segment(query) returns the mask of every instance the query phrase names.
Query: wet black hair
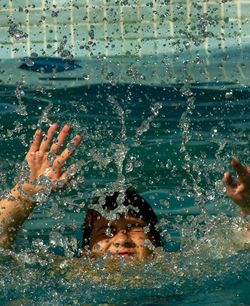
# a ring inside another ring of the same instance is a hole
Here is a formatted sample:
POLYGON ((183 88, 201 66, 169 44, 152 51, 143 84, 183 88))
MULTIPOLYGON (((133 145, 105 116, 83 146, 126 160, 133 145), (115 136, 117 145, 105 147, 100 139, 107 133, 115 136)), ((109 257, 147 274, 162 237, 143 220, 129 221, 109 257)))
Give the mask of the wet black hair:
MULTIPOLYGON (((129 209, 126 211, 126 215, 132 216, 142 220, 148 224, 150 233, 152 238, 152 242, 155 247, 161 247, 162 245, 161 241, 160 234, 156 227, 158 221, 156 215, 148 202, 142 197, 137 193, 135 189, 130 187, 125 191, 123 205, 129 209)), ((99 212, 91 208, 87 211, 83 225, 83 231, 82 248, 89 248, 90 244, 90 237, 95 223, 101 215, 99 212)), ((103 210, 110 212, 118 207, 117 199, 118 201, 119 192, 114 192, 114 193, 105 197, 105 204, 100 204, 98 199, 95 200, 93 204, 101 205, 103 210)))

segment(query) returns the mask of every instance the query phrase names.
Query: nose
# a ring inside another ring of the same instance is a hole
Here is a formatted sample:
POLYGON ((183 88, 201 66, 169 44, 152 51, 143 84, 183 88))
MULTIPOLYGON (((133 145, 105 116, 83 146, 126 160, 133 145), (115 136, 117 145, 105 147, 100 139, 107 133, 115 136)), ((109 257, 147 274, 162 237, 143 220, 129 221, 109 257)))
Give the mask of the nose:
POLYGON ((120 230, 113 238, 113 245, 116 247, 122 246, 127 247, 134 247, 134 243, 131 238, 129 234, 128 234, 126 230, 120 230))

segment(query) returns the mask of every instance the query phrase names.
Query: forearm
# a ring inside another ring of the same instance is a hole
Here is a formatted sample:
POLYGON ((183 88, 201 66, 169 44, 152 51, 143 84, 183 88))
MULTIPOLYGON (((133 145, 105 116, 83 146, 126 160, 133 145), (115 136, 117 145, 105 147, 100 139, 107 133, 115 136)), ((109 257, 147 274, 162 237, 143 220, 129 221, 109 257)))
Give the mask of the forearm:
POLYGON ((248 223, 248 221, 247 217, 250 216, 250 203, 248 198, 246 198, 245 202, 240 204, 242 205, 238 207, 238 208, 240 215, 244 224, 240 230, 235 231, 235 237, 239 244, 241 250, 244 249, 250 249, 250 223, 248 223))
MULTIPOLYGON (((245 224, 245 225, 241 230, 236 233, 235 234, 236 239, 240 242, 241 246, 241 249, 250 249, 250 222, 249 224, 245 224)), ((245 223, 246 220, 244 219, 250 215, 250 207, 248 203, 246 206, 243 206, 239 207, 239 212, 241 217, 242 217, 245 223)))
POLYGON ((16 187, 11 190, 11 191, 8 197, 0 201, 0 247, 10 247, 15 240, 17 232, 19 228, 27 218, 30 214, 35 206, 35 203, 30 201, 28 198, 21 196, 16 187))

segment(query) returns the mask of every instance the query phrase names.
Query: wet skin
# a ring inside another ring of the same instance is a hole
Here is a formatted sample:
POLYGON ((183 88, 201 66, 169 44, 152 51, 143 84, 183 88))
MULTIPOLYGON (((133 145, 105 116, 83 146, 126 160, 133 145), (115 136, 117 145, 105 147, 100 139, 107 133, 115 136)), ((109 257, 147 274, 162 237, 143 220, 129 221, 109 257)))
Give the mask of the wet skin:
POLYGON ((143 220, 130 216, 120 216, 120 218, 110 223, 108 220, 103 217, 96 221, 94 225, 93 230, 90 237, 90 249, 93 254, 98 255, 109 255, 114 258, 136 259, 141 260, 149 258, 152 252, 145 244, 150 244, 151 240, 150 233, 146 233, 146 228, 147 224, 143 220))

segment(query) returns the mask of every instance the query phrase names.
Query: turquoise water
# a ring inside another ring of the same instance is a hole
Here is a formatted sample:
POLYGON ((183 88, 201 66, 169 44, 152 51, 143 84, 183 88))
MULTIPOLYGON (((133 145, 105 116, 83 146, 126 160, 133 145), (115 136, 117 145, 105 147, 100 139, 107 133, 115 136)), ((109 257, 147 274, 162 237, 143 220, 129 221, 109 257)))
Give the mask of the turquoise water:
POLYGON ((180 84, 162 87, 111 84, 90 86, 62 90, 30 89, 2 86, 0 90, 0 128, 1 188, 3 193, 11 187, 27 150, 34 130, 39 126, 45 129, 51 122, 58 122, 62 127, 64 123, 71 123, 74 133, 80 133, 84 140, 74 159, 77 163, 77 175, 66 189, 52 196, 38 207, 19 233, 16 251, 1 251, 0 262, 0 300, 3 305, 65 305, 103 304, 118 305, 124 304, 153 305, 249 305, 250 253, 246 250, 239 251, 233 239, 232 229, 241 224, 234 206, 226 196, 221 181, 224 172, 230 168, 230 161, 233 156, 239 157, 243 163, 250 164, 249 143, 250 117, 250 89, 246 86, 234 84, 230 90, 230 84, 210 83, 204 84, 180 84), (137 266, 128 266, 122 261, 116 271, 107 272, 103 261, 85 262, 73 257, 77 254, 81 239, 81 225, 88 201, 98 193, 103 194, 105 189, 114 189, 118 186, 133 184, 150 203, 157 213, 166 252, 153 261, 137 266), (55 268, 52 255, 65 255, 66 260, 55 268), (85 265, 96 271, 93 278, 88 276, 92 272, 80 270, 85 265), (168 254, 181 250, 181 257, 175 258, 168 254))

